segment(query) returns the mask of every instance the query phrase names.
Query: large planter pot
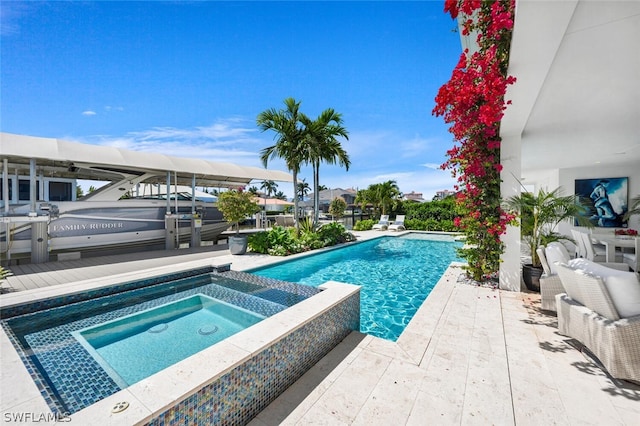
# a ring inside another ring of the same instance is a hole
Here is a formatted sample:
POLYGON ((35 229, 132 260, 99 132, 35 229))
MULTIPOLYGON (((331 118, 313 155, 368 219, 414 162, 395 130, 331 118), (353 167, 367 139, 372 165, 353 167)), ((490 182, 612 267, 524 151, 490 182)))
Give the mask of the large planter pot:
POLYGON ((228 238, 228 242, 229 250, 232 255, 241 255, 246 253, 247 247, 247 236, 234 236, 228 238))
POLYGON ((544 270, 540 267, 535 267, 530 264, 524 264, 523 267, 523 279, 527 288, 531 291, 540 292, 540 278, 544 270))

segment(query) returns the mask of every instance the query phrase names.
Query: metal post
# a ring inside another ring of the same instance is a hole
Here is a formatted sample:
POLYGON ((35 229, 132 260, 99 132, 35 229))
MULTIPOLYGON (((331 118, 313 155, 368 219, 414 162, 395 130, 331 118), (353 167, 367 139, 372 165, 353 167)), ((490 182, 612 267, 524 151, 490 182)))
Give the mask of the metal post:
POLYGON ((36 181, 36 161, 33 157, 30 161, 30 209, 29 216, 37 216, 36 207, 36 196, 37 192, 36 181))
POLYGON ((192 177, 192 192, 191 196, 192 200, 191 230, 190 247, 201 247, 201 233, 202 219, 196 214, 195 189, 196 182, 196 178, 195 173, 192 177))
MULTIPOLYGON (((171 216, 170 196, 169 198, 170 190, 171 176, 171 172, 169 171, 167 172, 166 193, 166 203, 165 226, 165 249, 169 250, 175 248, 175 218, 171 216)), ((159 191, 158 194, 159 197, 159 191)))
POLYGON ((192 214, 195 214, 196 213, 195 204, 196 204, 195 199, 195 194, 196 178, 195 173, 192 177, 192 186, 191 190, 192 190, 191 196, 191 200, 192 210, 191 209, 192 214))
POLYGON ((175 245, 176 243, 176 248, 180 248, 180 234, 179 225, 180 227, 179 220, 179 211, 178 198, 177 171, 174 171, 174 187, 175 191, 174 198, 175 207, 176 223, 176 229, 175 236, 176 240, 175 245))
POLYGON ((5 215, 9 213, 10 198, 9 197, 9 189, 8 166, 8 159, 4 157, 3 162, 3 174, 2 191, 4 203, 4 209, 5 215))
POLYGON ((170 201, 169 193, 170 194, 171 177, 171 173, 169 170, 167 173, 166 194, 166 213, 168 216, 171 212, 170 201))
MULTIPOLYGON (((8 165, 8 159, 4 157, 3 162, 3 171, 2 190, 4 205, 4 211, 8 216, 10 203, 9 192, 8 165)), ((5 248, 7 259, 7 265, 9 265, 11 260, 10 224, 7 220, 5 223, 5 248)))
POLYGON ((39 220, 31 223, 31 262, 35 264, 47 262, 49 261, 48 238, 48 222, 39 220))

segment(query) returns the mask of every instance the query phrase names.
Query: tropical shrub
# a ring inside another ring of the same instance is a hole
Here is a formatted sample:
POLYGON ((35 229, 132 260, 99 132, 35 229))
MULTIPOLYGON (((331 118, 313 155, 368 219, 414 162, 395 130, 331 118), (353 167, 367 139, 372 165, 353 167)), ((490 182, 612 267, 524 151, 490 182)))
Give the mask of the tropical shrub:
POLYGON ((3 267, 1 265, 0 267, 0 281, 4 280, 7 276, 11 275, 11 272, 3 267))
POLYGON ((261 232, 248 235, 248 248, 253 252, 258 253, 267 254, 270 246, 269 241, 269 232, 261 232))
POLYGON ((261 232, 250 235, 248 239, 248 247, 253 252, 278 256, 284 256, 320 248, 351 241, 355 241, 355 236, 346 230, 342 224, 338 223, 331 223, 323 226, 317 230, 310 229, 304 225, 301 226, 302 230, 298 236, 295 228, 286 228, 277 226, 268 231, 261 232))
POLYGON ((367 219, 363 220, 360 220, 356 222, 354 226, 354 230, 358 231, 362 231, 371 230, 376 221, 372 219, 367 219))
POLYGON ((346 201, 341 197, 336 197, 330 202, 329 209, 329 213, 335 218, 340 218, 344 215, 347 205, 346 201))
POLYGON ((239 235, 239 223, 247 217, 252 215, 260 211, 260 208, 255 201, 253 194, 247 191, 245 193, 241 188, 237 190, 234 189, 220 193, 218 197, 217 207, 223 215, 225 220, 231 224, 235 224, 236 235, 239 235))
POLYGON ((323 226, 318 230, 318 234, 321 241, 323 241, 325 247, 356 240, 352 233, 347 232, 345 227, 341 223, 333 222, 323 226))

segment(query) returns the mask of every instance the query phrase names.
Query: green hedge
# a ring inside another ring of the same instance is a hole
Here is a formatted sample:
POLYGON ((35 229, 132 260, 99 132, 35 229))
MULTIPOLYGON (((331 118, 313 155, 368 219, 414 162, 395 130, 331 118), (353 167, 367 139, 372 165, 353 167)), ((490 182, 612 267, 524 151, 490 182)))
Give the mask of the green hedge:
MULTIPOLYGON (((408 230, 455 232, 460 230, 454 226, 454 219, 456 215, 455 197, 449 197, 443 200, 438 200, 429 202, 419 203, 411 201, 406 201, 396 210, 391 213, 391 218, 400 214, 406 215, 405 226, 408 230)), ((370 230, 377 220, 360 220, 354 226, 354 230, 359 231, 370 230)))
POLYGON ((355 236, 346 230, 342 224, 334 222, 324 225, 317 230, 307 229, 302 229, 299 236, 296 236, 296 229, 277 226, 268 231, 265 231, 253 234, 248 237, 248 248, 253 252, 267 254, 277 256, 283 256, 326 247, 350 241, 355 241, 355 236))

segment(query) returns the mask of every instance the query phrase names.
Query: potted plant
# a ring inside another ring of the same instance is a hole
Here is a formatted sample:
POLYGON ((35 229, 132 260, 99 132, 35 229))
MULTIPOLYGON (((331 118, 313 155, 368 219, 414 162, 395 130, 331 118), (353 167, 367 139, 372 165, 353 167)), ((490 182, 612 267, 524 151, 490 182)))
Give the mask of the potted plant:
POLYGON ((626 212, 623 218, 627 222, 632 216, 636 215, 640 215, 640 195, 636 195, 631 201, 630 209, 626 212))
POLYGON ((528 247, 531 255, 531 263, 523 265, 523 280, 529 290, 539 291, 539 279, 542 274, 542 266, 536 251, 541 245, 546 245, 553 241, 567 240, 572 241, 569 237, 560 234, 554 231, 559 223, 568 219, 575 219, 579 226, 594 227, 585 214, 589 211, 587 206, 581 202, 580 197, 575 195, 562 196, 561 188, 557 188, 549 192, 541 188, 537 193, 524 192, 517 196, 508 198, 505 203, 508 208, 519 213, 520 217, 522 239, 528 247))
POLYGON ((235 223, 236 232, 235 236, 229 238, 229 249, 231 254, 245 254, 247 247, 247 236, 239 234, 239 222, 247 217, 259 212, 260 208, 254 200, 254 196, 249 192, 243 192, 241 188, 237 190, 233 189, 222 193, 218 196, 218 209, 222 212, 224 219, 233 226, 235 223))

